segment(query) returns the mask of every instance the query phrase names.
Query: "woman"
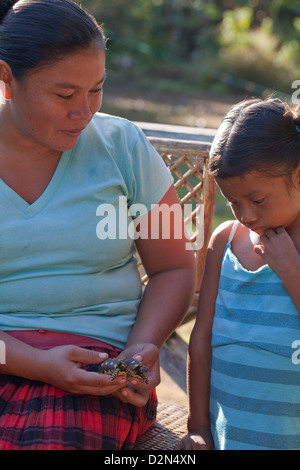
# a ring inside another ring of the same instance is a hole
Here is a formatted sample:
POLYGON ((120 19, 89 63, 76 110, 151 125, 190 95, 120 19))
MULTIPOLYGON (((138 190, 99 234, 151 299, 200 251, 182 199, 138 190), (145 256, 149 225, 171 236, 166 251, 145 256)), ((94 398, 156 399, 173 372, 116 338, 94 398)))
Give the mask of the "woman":
POLYGON ((145 213, 135 221, 149 230, 161 208, 178 203, 171 177, 161 160, 138 128, 125 120, 99 113, 105 76, 105 38, 102 30, 91 16, 70 0, 2 1, 0 12, 0 81, 5 102, 0 108, 0 200, 2 219, 0 240, 1 256, 0 281, 0 339, 5 344, 6 364, 0 365, 1 416, 0 421, 0 449, 131 449, 137 436, 145 431, 155 419, 156 398, 154 389, 159 381, 159 349, 180 321, 191 300, 194 288, 195 270, 193 254, 185 249, 185 240, 170 235, 169 239, 129 236, 133 221, 133 207, 145 207, 145 213), (111 381, 109 376, 97 373, 99 365, 106 357, 138 357, 148 368, 148 384, 122 375, 111 381), (136 246, 150 279, 143 296, 134 254, 136 246))

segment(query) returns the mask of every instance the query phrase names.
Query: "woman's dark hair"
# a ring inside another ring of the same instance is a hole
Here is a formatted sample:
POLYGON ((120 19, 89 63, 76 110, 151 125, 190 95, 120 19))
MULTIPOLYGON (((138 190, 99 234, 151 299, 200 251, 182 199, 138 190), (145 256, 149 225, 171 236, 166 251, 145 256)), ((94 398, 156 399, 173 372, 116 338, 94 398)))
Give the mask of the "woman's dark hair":
POLYGON ((94 43, 98 43, 105 50, 106 42, 103 31, 94 18, 81 7, 71 0, 0 0, 0 60, 6 61, 9 65, 15 78, 20 80, 28 73, 42 66, 49 65, 64 56, 89 47, 94 43))
POLYGON ((237 104, 228 112, 219 129, 212 145, 210 156, 210 171, 216 178, 224 178, 234 176, 240 176, 250 171, 259 171, 270 176, 282 176, 291 175, 293 171, 300 163, 300 114, 298 107, 293 111, 279 99, 269 98, 267 100, 255 99, 246 100, 237 104))

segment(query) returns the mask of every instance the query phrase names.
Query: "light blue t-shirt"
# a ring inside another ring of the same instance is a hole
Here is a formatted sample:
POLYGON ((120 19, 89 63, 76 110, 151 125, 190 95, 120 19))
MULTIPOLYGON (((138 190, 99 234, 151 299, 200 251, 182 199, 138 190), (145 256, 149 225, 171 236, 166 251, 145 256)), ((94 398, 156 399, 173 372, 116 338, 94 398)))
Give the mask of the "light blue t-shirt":
POLYGON ((82 134, 75 148, 63 153, 52 179, 44 193, 31 206, 0 179, 0 207, 1 215, 0 238, 0 330, 20 330, 43 329, 77 334, 95 338, 122 348, 125 344, 135 320, 142 293, 140 277, 136 265, 134 240, 128 235, 127 228, 133 221, 127 209, 136 204, 141 204, 149 210, 160 201, 173 182, 173 178, 161 158, 138 127, 124 119, 97 113, 82 134))

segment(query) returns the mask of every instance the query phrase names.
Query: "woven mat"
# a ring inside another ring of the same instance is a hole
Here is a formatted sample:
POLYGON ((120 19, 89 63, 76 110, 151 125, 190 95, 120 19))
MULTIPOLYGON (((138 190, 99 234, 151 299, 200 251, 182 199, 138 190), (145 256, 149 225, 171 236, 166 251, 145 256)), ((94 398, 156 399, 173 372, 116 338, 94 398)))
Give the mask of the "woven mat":
POLYGON ((137 439, 134 450, 173 450, 175 446, 187 432, 187 420, 188 412, 187 408, 180 407, 159 402, 157 410, 157 419, 153 426, 145 433, 137 439))

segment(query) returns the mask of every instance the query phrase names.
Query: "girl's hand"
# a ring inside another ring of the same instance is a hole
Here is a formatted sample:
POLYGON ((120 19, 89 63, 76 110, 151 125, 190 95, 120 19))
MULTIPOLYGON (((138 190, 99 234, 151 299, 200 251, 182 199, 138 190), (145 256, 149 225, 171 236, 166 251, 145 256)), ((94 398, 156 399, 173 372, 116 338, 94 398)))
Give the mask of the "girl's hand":
POLYGON ((200 433, 188 433, 175 448, 174 450, 214 450, 214 445, 210 430, 209 428, 202 427, 204 428, 198 432, 200 433))
POLYGON ((119 357, 122 358, 134 357, 148 367, 148 371, 146 373, 149 383, 147 384, 140 379, 137 378, 129 379, 125 387, 113 394, 125 403, 131 403, 132 405, 141 407, 145 405, 149 399, 150 393, 160 382, 159 350, 155 345, 148 343, 142 343, 140 344, 134 344, 123 350, 119 357))
POLYGON ((37 379, 60 388, 65 391, 74 394, 86 394, 99 396, 114 393, 122 388, 126 385, 126 377, 121 376, 117 378, 112 382, 108 375, 100 374, 96 372, 92 372, 82 369, 82 364, 99 364, 109 357, 107 354, 94 351, 70 345, 57 347, 47 350, 39 350, 37 357, 37 379))
POLYGON ((292 239, 283 227, 280 227, 276 229, 268 229, 261 239, 263 246, 255 246, 254 248, 255 252, 261 256, 275 273, 278 275, 283 285, 291 297, 300 316, 300 293, 299 288, 300 266, 300 259, 298 251, 292 239))
POLYGON ((294 242, 283 227, 278 227, 280 228, 266 230, 265 234, 260 237, 262 244, 254 247, 254 251, 261 256, 273 271, 283 280, 293 272, 293 267, 297 267, 299 264, 299 256, 296 248, 294 242))

